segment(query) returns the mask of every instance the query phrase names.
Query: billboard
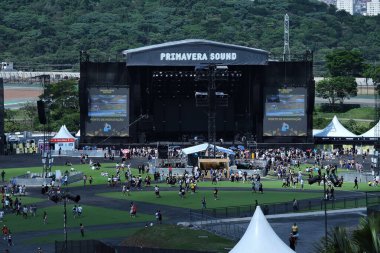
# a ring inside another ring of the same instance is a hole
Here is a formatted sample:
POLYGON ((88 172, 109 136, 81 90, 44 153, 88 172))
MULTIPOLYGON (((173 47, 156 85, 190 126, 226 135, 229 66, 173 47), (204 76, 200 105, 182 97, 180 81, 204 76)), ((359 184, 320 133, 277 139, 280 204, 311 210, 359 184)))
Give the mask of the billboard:
POLYGON ((306 111, 307 101, 307 92, 306 88, 297 87, 295 88, 269 88, 265 89, 264 115, 263 130, 263 136, 307 136, 307 116, 306 111))
POLYGON ((122 137, 129 136, 129 89, 127 88, 104 87, 88 88, 88 111, 86 129, 86 136, 111 136, 122 137))

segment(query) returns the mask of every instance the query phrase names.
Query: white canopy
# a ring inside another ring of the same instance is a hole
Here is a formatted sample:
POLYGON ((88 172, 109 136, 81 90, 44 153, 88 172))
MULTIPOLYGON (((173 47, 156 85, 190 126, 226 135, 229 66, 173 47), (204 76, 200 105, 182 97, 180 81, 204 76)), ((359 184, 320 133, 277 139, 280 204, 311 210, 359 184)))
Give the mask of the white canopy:
POLYGON ((243 236, 240 240, 230 252, 231 253, 296 253, 286 245, 278 236, 274 231, 268 222, 263 213, 259 205, 256 210, 246 231, 243 236))
POLYGON ((65 125, 63 125, 58 132, 50 141, 53 142, 75 142, 75 138, 72 135, 68 130, 65 125))
POLYGON ((64 124, 60 129, 58 133, 52 138, 49 141, 55 144, 55 150, 74 150, 75 146, 75 137, 73 137, 64 124))
MULTIPOLYGON (((214 145, 208 143, 204 143, 202 144, 201 144, 194 146, 182 149, 182 152, 186 155, 200 152, 205 151, 209 148, 212 149, 214 148, 214 145)), ((225 148, 217 146, 215 146, 215 148, 217 151, 229 154, 234 154, 234 152, 232 150, 225 148)))
POLYGON ((78 130, 78 131, 75 135, 75 137, 80 137, 80 130, 78 130))
POLYGON ((341 124, 336 116, 334 116, 334 117, 327 127, 326 127, 322 130, 314 135, 314 137, 344 137, 342 138, 351 137, 359 137, 348 130, 341 124))
POLYGON ((369 138, 380 137, 380 136, 375 136, 375 134, 380 135, 380 120, 375 126, 366 132, 360 135, 360 137, 365 137, 369 138))

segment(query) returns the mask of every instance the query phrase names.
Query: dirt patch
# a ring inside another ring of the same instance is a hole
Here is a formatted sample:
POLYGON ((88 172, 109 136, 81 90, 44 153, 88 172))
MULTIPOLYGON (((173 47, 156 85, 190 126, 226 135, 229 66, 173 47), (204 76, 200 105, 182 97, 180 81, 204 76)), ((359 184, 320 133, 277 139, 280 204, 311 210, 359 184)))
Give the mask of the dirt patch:
POLYGON ((5 88, 4 91, 4 100, 6 101, 13 100, 17 100, 28 99, 26 100, 33 99, 38 99, 38 95, 39 97, 42 93, 42 89, 32 88, 5 88))

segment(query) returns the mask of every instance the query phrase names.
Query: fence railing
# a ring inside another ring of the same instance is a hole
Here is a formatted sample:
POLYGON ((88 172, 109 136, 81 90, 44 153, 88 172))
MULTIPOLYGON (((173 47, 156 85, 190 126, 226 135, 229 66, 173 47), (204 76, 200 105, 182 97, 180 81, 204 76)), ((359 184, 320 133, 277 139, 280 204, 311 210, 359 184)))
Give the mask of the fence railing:
POLYGON ((195 217, 193 213, 219 219, 226 218, 234 218, 249 217, 253 215, 257 205, 260 205, 265 215, 280 214, 295 212, 300 212, 319 211, 324 210, 324 203, 326 200, 326 206, 327 210, 344 209, 351 208, 366 207, 380 204, 380 192, 364 192, 362 196, 345 197, 329 200, 319 199, 297 200, 298 204, 295 208, 293 202, 271 203, 255 203, 250 205, 234 206, 219 208, 210 208, 195 210, 190 210, 190 216, 195 217))
MULTIPOLYGON (((233 207, 194 210, 189 210, 189 222, 195 226, 220 236, 234 240, 240 240, 244 233, 245 233, 246 227, 236 222, 231 222, 222 220, 226 218, 232 218, 251 217, 255 211, 256 205, 237 206, 233 207)), ((293 202, 278 203, 270 204, 261 204, 261 206, 265 215, 274 214, 280 214, 294 212, 300 213, 301 212, 324 210, 324 204, 326 201, 326 209, 331 210, 352 208, 365 207, 368 209, 380 210, 380 192, 365 192, 364 196, 348 197, 332 200, 319 199, 309 200, 302 200, 298 202, 298 208, 293 208, 293 202)))
POLYGON ((220 236, 228 238, 234 240, 239 240, 244 233, 246 229, 234 223, 224 222, 213 217, 203 214, 192 212, 190 212, 190 223, 195 226, 220 236))

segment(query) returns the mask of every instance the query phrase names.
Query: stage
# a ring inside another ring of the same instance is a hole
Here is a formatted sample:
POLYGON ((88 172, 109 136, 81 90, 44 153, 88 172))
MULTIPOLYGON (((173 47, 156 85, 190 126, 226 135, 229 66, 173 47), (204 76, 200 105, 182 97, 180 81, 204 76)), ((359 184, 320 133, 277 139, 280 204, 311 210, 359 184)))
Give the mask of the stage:
POLYGON ((270 58, 270 52, 258 49, 204 40, 183 40, 148 46, 124 51, 125 62, 93 62, 87 57, 82 57, 80 87, 81 132, 80 145, 124 146, 132 144, 145 144, 159 142, 179 143, 184 146, 206 141, 213 143, 253 145, 280 144, 313 144, 312 131, 312 114, 314 107, 314 85, 312 69, 312 54, 307 52, 302 56, 290 61, 275 60, 270 58))

